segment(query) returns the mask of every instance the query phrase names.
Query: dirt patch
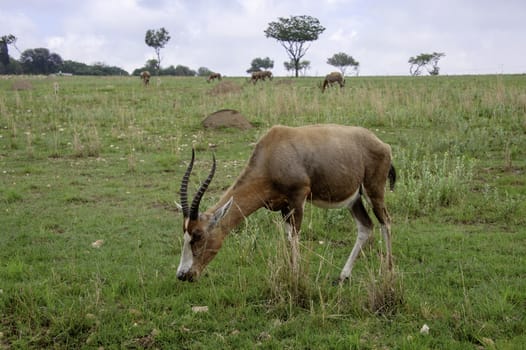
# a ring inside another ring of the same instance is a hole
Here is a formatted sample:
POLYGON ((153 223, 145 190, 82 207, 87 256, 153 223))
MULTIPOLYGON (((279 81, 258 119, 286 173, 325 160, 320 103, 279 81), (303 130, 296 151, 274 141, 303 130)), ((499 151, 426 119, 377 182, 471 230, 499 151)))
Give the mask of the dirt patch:
POLYGON ((206 117, 203 121, 204 128, 215 128, 230 127, 237 128, 242 130, 246 130, 252 128, 252 126, 248 120, 241 114, 238 111, 230 109, 224 109, 215 112, 206 117))
POLYGON ((13 90, 32 90, 33 88, 33 86, 31 82, 27 80, 18 80, 13 82, 12 87, 13 90))
POLYGON ((216 85, 210 90, 209 94, 217 96, 218 95, 227 94, 238 93, 242 90, 242 86, 235 83, 231 81, 221 81, 220 83, 216 85))

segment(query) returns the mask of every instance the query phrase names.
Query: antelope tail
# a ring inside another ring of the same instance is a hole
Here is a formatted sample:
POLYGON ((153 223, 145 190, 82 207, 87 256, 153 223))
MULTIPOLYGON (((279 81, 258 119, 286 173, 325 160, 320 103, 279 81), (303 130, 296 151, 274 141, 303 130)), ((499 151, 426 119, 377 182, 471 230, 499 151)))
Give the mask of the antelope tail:
POLYGON ((396 181, 396 171, 393 165, 394 164, 391 164, 388 175, 390 187, 391 192, 392 191, 394 191, 394 189, 396 181))

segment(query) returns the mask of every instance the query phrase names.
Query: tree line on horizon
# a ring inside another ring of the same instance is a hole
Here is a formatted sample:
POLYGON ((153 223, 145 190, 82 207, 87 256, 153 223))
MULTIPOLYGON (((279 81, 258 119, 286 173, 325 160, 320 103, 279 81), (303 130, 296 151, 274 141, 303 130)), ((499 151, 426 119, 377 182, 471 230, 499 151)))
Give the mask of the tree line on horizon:
MULTIPOLYGON (((47 48, 28 49, 21 53, 19 61, 9 55, 9 45, 13 46, 19 51, 15 44, 17 39, 14 35, 9 34, 0 37, 0 74, 40 74, 67 73, 77 75, 130 75, 127 71, 119 67, 109 66, 101 62, 90 65, 70 60, 64 60, 58 54, 50 52, 47 48)), ((303 15, 301 16, 279 17, 277 21, 270 22, 264 33, 266 37, 277 40, 286 51, 290 60, 283 62, 286 71, 291 71, 298 78, 300 71, 304 76, 310 68, 310 61, 303 59, 310 46, 310 42, 317 40, 325 29, 315 17, 303 15)), ((148 60, 144 66, 133 70, 132 75, 138 76, 143 71, 148 71, 154 75, 191 76, 207 76, 214 72, 206 67, 201 67, 196 71, 184 65, 169 66, 164 69, 161 65, 162 57, 160 53, 171 38, 168 32, 164 27, 157 30, 151 29, 147 30, 144 43, 155 50, 156 58, 148 60)), ((416 76, 421 75, 425 68, 430 75, 439 75, 438 61, 446 54, 434 52, 430 54, 424 53, 408 59, 410 75, 416 76)), ((327 64, 337 67, 343 75, 350 66, 358 76, 360 63, 351 56, 343 52, 339 52, 328 58, 327 64)), ((252 60, 250 68, 245 72, 250 73, 274 68, 274 61, 269 58, 258 58, 252 60)))

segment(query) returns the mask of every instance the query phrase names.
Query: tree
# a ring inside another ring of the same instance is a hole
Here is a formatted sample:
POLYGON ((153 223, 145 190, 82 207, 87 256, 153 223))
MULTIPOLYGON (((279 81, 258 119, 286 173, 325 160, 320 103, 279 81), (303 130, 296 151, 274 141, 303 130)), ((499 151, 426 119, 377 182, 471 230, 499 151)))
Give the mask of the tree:
POLYGON ((118 67, 114 66, 109 66, 103 62, 97 62, 90 66, 90 75, 104 76, 119 75, 124 75, 124 76, 128 75, 128 72, 118 67))
POLYGON ((35 49, 30 49, 26 50, 21 54, 20 61, 23 67, 25 73, 34 74, 44 74, 57 73, 61 68, 63 64, 63 60, 58 54, 54 53, 50 53, 47 48, 37 48, 35 49))
POLYGON ((335 54, 330 58, 328 58, 327 63, 328 64, 336 67, 339 69, 343 76, 345 76, 345 72, 347 67, 352 67, 356 73, 357 74, 359 67, 359 62, 355 60, 352 56, 347 55, 346 53, 341 52, 336 54, 335 54))
POLYGON ((169 67, 162 69, 159 71, 159 75, 166 76, 172 76, 177 75, 177 73, 176 68, 172 65, 169 66, 169 67))
POLYGON ((147 61, 143 69, 142 68, 143 72, 145 70, 151 72, 155 72, 155 71, 159 72, 160 71, 160 67, 159 62, 155 59, 149 59, 151 60, 147 60, 147 61))
POLYGON ((10 34, 6 35, 5 35, 0 38, 0 63, 7 66, 10 62, 8 46, 15 43, 17 39, 14 35, 10 34))
POLYGON ((174 70, 173 73, 173 75, 178 76, 195 76, 196 74, 196 72, 188 67, 187 66, 177 65, 174 70))
POLYGON ((325 29, 319 22, 319 20, 310 16, 303 15, 301 16, 293 16, 286 18, 280 17, 277 22, 270 22, 268 27, 264 32, 267 38, 272 38, 277 40, 285 49, 292 63, 294 64, 295 76, 298 77, 298 73, 300 69, 300 61, 304 56, 309 47, 308 42, 317 40, 319 36, 325 29))
POLYGON ((254 58, 251 63, 251 67, 245 72, 250 73, 263 70, 272 69, 274 66, 274 61, 272 60, 268 57, 264 58, 254 58))
POLYGON ((137 76, 139 76, 140 75, 142 71, 156 72, 156 70, 160 75, 160 71, 162 70, 157 71, 158 64, 158 61, 155 59, 151 59, 147 60, 144 66, 140 68, 136 68, 132 73, 132 75, 137 76))
POLYGON ((417 76, 421 74, 423 68, 427 68, 426 69, 430 75, 439 75, 439 70, 438 63, 441 58, 446 54, 442 53, 433 52, 432 54, 427 54, 423 53, 415 57, 410 57, 408 61, 410 64, 410 75, 417 76))
POLYGON ((0 63, 0 74, 5 74, 14 75, 23 74, 23 70, 22 66, 19 61, 10 57, 10 60, 8 65, 3 65, 5 64, 0 63))
POLYGON ((89 75, 90 73, 90 68, 87 64, 70 60, 65 60, 63 63, 62 70, 64 73, 68 73, 78 75, 89 75))
POLYGON ((203 77, 207 77, 211 74, 213 73, 209 68, 205 67, 200 67, 199 69, 198 67, 197 75, 203 77))
POLYGON ((94 63, 93 65, 89 65, 82 63, 69 60, 65 60, 62 66, 62 72, 66 73, 70 73, 76 75, 128 75, 128 72, 118 67, 112 66, 108 66, 102 62, 94 63))
MULTIPOLYGON (((303 76, 307 73, 305 72, 310 69, 310 61, 306 60, 303 60, 299 62, 298 67, 298 71, 301 71, 303 76)), ((292 61, 284 61, 284 66, 287 71, 296 71, 296 66, 294 62, 292 61)))
POLYGON ((154 48, 157 58, 157 65, 155 71, 159 72, 160 68, 161 62, 160 50, 165 47, 165 46, 170 39, 171 38, 168 32, 164 27, 159 28, 161 29, 155 30, 151 29, 146 31, 145 39, 145 43, 150 47, 154 48))

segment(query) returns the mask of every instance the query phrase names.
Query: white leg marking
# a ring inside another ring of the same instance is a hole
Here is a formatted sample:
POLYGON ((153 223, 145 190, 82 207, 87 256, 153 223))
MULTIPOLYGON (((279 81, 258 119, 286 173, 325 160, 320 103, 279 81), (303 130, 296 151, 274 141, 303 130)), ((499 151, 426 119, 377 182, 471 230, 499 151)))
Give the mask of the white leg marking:
POLYGON ((391 242, 390 229, 389 225, 381 225, 381 232, 386 245, 386 253, 388 265, 388 268, 392 269, 392 251, 391 242))
POLYGON ((285 222, 284 227, 285 225, 285 230, 287 234, 287 239, 288 237, 289 242, 293 240, 292 239, 293 226, 287 222, 285 222))
POLYGON ((191 239, 190 235, 186 232, 184 234, 183 250, 182 248, 180 263, 177 270, 177 275, 183 275, 187 273, 191 268, 193 264, 193 256, 191 247, 190 243, 191 239))
POLYGON ((291 244, 291 258, 292 270, 293 276, 297 277, 299 272, 299 236, 300 235, 296 234, 291 238, 290 242, 291 244))
POLYGON ((340 276, 340 280, 342 281, 350 277, 352 270, 354 264, 358 256, 361 251, 364 244, 367 240, 371 234, 371 230, 356 220, 358 229, 357 239, 349 257, 341 272, 340 276))

